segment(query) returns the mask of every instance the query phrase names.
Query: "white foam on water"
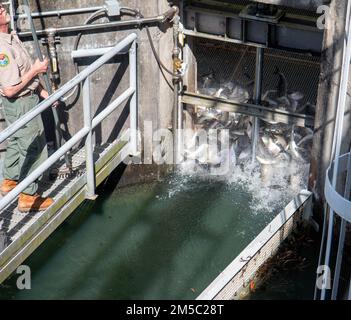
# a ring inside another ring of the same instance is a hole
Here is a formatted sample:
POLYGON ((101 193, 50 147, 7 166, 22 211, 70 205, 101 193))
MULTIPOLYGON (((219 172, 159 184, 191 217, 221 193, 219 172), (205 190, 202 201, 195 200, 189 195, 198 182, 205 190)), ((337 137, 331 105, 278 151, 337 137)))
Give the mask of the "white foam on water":
MULTIPOLYGON (((179 169, 168 182, 169 186, 164 197, 171 198, 182 192, 190 191, 199 186, 203 182, 209 183, 214 182, 220 182, 226 185, 227 190, 235 192, 241 191, 250 194, 252 198, 248 205, 250 211, 254 214, 263 213, 273 213, 279 211, 287 205, 302 189, 306 189, 309 166, 308 164, 298 163, 294 161, 284 166, 272 166, 269 169, 271 175, 266 179, 262 179, 260 164, 256 163, 252 164, 251 160, 239 165, 235 165, 235 160, 233 160, 228 173, 224 175, 215 175, 211 174, 210 167, 193 161, 186 161, 180 165, 179 169)), ((236 200, 233 197, 233 206, 236 200)))
POLYGON ((231 175, 227 177, 227 185, 235 187, 241 186, 240 187, 251 195, 252 195, 252 200, 249 205, 252 212, 256 213, 261 212, 265 212, 269 213, 274 212, 287 205, 287 203, 303 189, 307 188, 308 166, 309 165, 293 162, 285 167, 278 168, 272 166, 270 169, 271 176, 267 179, 263 181, 261 174, 260 165, 248 163, 242 167, 236 166, 231 175))
MULTIPOLYGON (((302 149, 297 147, 297 143, 310 133, 304 129, 301 137, 295 141, 299 133, 295 126, 289 126, 276 123, 264 123, 258 135, 259 140, 257 148, 257 154, 259 162, 252 163, 251 131, 252 127, 248 116, 228 113, 231 118, 228 125, 229 118, 224 121, 221 117, 222 112, 218 110, 200 108, 197 112, 198 120, 196 124, 201 125, 201 129, 208 130, 212 128, 227 128, 230 132, 230 152, 229 167, 224 174, 213 175, 215 166, 205 165, 199 161, 187 160, 181 164, 177 173, 174 177, 168 195, 173 196, 180 191, 184 191, 193 180, 197 180, 220 181, 234 193, 240 190, 251 195, 252 199, 248 205, 250 210, 254 213, 266 212, 271 213, 279 211, 285 207, 302 189, 306 190, 309 170, 308 157, 304 157, 299 153, 302 149)), ((199 86, 200 93, 223 98, 248 100, 249 96, 246 88, 236 81, 227 82, 216 79, 214 74, 211 70, 210 73, 203 77, 202 82, 199 86)), ((288 97, 279 98, 275 97, 277 101, 272 100, 273 104, 284 109, 290 107, 297 108, 304 94, 295 92, 288 97)), ((194 151, 190 155, 198 155, 194 151)), ((307 155, 308 149, 303 149, 307 155)))

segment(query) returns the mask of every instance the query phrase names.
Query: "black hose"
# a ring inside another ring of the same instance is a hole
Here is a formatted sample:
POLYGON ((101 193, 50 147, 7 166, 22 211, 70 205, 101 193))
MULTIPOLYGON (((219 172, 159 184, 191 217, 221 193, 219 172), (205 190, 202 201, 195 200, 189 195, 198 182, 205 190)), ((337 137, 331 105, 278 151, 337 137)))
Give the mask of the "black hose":
MULTIPOLYGON (((161 60, 158 54, 156 49, 148 26, 146 25, 145 27, 150 45, 151 48, 154 56, 162 74, 167 84, 172 91, 174 91, 174 87, 172 85, 168 80, 165 75, 164 72, 165 71, 173 77, 176 78, 181 78, 181 75, 177 74, 174 73, 165 66, 161 60)), ((134 9, 126 7, 121 8, 121 11, 128 11, 132 13, 132 15, 138 18, 144 18, 144 17, 138 9, 134 9)), ((129 12, 125 12, 126 15, 129 12)))
MULTIPOLYGON (((104 8, 95 12, 91 15, 88 18, 84 23, 84 25, 86 25, 90 23, 101 14, 106 14, 106 9, 104 8)), ((80 84, 78 84, 70 91, 71 92, 64 97, 63 96, 63 101, 66 101, 72 97, 77 91, 77 89, 80 89, 80 84)), ((74 50, 77 50, 79 45, 80 40, 82 36, 82 35, 81 31, 77 36, 74 45, 74 50)), ((79 67, 77 62, 75 62, 74 65, 75 65, 75 69, 76 75, 79 73, 79 67)), ((78 97, 79 95, 79 90, 77 96, 78 97)))

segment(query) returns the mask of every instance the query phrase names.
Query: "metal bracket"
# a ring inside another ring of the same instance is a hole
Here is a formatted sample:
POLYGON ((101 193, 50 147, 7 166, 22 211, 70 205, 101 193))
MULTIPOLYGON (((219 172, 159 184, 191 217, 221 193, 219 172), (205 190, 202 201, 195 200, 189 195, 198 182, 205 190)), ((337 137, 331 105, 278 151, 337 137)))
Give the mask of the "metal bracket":
POLYGON ((97 196, 99 195, 95 194, 91 196, 85 196, 85 199, 88 200, 94 201, 99 197, 97 196))
POLYGON ((107 8, 107 12, 108 16, 120 16, 120 5, 118 0, 106 0, 105 3, 105 7, 107 8))
MULTIPOLYGON (((61 44, 61 40, 60 36, 56 36, 53 38, 54 44, 61 44)), ((46 38, 41 38, 41 43, 44 44, 48 44, 51 40, 50 41, 46 38)))
POLYGON ((259 21, 277 24, 284 15, 284 11, 281 10, 272 5, 254 3, 256 4, 251 4, 246 7, 240 12, 239 16, 244 19, 254 20, 259 21))

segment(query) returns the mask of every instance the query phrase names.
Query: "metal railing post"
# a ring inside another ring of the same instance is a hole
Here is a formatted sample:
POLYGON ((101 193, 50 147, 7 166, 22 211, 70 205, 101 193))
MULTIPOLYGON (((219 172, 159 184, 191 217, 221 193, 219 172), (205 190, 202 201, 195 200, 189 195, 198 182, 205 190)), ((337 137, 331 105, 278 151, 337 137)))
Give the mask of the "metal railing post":
MULTIPOLYGON (((126 48, 133 44, 138 36, 134 33, 126 37, 96 61, 89 66, 51 95, 45 100, 40 103, 33 109, 5 129, 0 132, 0 143, 3 142, 36 117, 49 108, 52 104, 82 81, 86 80, 83 87, 84 127, 74 135, 57 150, 45 161, 22 181, 10 192, 0 200, 0 211, 9 205, 22 192, 32 183, 36 180, 54 164, 61 159, 64 155, 81 141, 86 138, 86 156, 87 198, 91 199, 95 199, 95 186, 96 188, 95 174, 92 137, 92 130, 114 111, 125 101, 134 95, 136 90, 136 61, 133 63, 135 72, 133 72, 134 77, 132 78, 135 85, 125 91, 96 116, 92 118, 90 98, 90 83, 89 78, 92 74, 113 57, 121 52, 127 53, 126 48)), ((135 96, 135 104, 133 108, 134 119, 132 124, 137 125, 137 99, 135 96)), ((134 54, 132 61, 137 58, 134 54)))
MULTIPOLYGON (((255 104, 261 104, 262 86, 263 71, 263 67, 264 49, 262 48, 257 48, 256 51, 256 60, 255 83, 255 92, 254 94, 255 104)), ((260 125, 258 116, 253 118, 252 143, 252 163, 256 163, 256 153, 259 136, 259 125, 260 125)))
POLYGON ((96 185, 95 176, 94 153, 92 131, 92 114, 91 109, 90 80, 90 76, 85 79, 83 86, 83 104, 84 120, 84 124, 85 128, 89 129, 89 132, 85 140, 85 146, 86 168, 87 185, 86 198, 88 199, 92 199, 92 200, 96 199, 95 189, 96 185))
MULTIPOLYGON (((334 280, 331 299, 336 300, 338 296, 339 283, 341 271, 341 264, 342 266, 344 248, 347 228, 347 221, 342 217, 341 222, 338 247, 336 262, 335 267, 334 280)), ((347 173, 346 182, 344 190, 344 198, 350 201, 351 185, 351 152, 348 158, 347 173)))
POLYGON ((11 19, 10 26, 13 31, 16 31, 17 29, 15 21, 16 10, 14 0, 10 0, 9 3, 9 11, 11 19))
POLYGON ((137 50, 136 41, 133 41, 129 51, 130 77, 130 88, 133 88, 135 91, 130 100, 130 129, 131 133, 130 139, 132 155, 137 155, 138 151, 138 134, 137 130, 138 126, 137 95, 137 50))
MULTIPOLYGON (((37 57, 41 62, 44 61, 44 57, 41 51, 38 38, 36 32, 35 26, 31 16, 31 11, 30 6, 28 0, 24 0, 24 10, 26 13, 27 17, 31 30, 33 38, 34 45, 36 52, 37 57)), ((61 145, 61 139, 60 124, 58 114, 56 109, 52 108, 55 125, 56 151, 61 145)), ((47 72, 43 73, 43 77, 45 84, 45 88, 49 94, 50 95, 52 94, 52 90, 48 74, 48 70, 47 72)))
MULTIPOLYGON (((351 26, 351 1, 349 0, 348 3, 346 17, 346 23, 344 40, 343 51, 343 63, 341 71, 340 79, 338 103, 337 110, 337 114, 335 122, 335 128, 333 144, 333 149, 334 159, 332 184, 335 189, 337 188, 339 166, 339 162, 342 144, 345 113, 347 98, 348 81, 350 73, 349 66, 351 58, 351 30, 349 26, 351 26)), ((336 213, 332 207, 329 215, 327 239, 324 265, 330 267, 330 262, 332 255, 332 244, 334 228, 334 217, 336 213)), ((327 295, 327 288, 322 288, 321 293, 321 300, 325 300, 327 295)), ((327 273, 323 273, 323 278, 324 284, 326 281, 327 273)), ((334 295, 337 287, 335 285, 334 290, 334 295)), ((334 281, 338 281, 338 279, 334 279, 334 281)))

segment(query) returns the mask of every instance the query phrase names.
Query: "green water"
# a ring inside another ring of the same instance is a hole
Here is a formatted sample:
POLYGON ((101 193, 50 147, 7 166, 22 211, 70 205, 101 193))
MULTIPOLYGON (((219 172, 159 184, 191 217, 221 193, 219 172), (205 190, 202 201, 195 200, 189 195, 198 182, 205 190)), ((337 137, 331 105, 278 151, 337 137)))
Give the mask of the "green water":
POLYGON ((85 203, 50 236, 25 262, 32 270, 32 290, 18 290, 15 285, 17 277, 16 273, 0 286, 0 299, 195 299, 209 284, 256 236, 272 219, 278 212, 251 212, 248 208, 253 196, 238 187, 234 187, 222 182, 206 179, 189 178, 180 182, 175 178, 170 178, 162 183, 138 186, 110 191, 103 189, 95 203, 85 203))

